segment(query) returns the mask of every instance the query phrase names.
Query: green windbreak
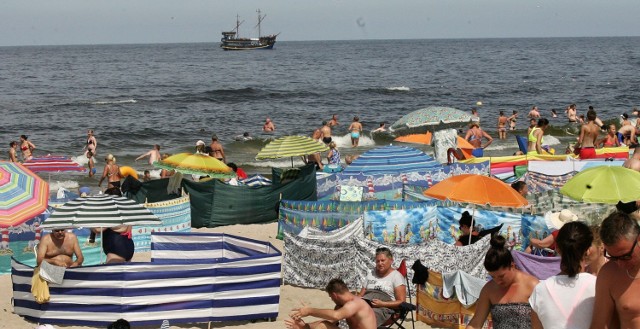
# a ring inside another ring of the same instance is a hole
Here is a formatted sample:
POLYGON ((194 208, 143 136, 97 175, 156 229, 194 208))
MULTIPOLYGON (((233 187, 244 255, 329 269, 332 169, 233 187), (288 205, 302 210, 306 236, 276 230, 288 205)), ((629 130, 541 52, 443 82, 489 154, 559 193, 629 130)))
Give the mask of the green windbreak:
MULTIPOLYGON (((288 200, 317 200, 315 168, 312 164, 305 167, 281 170, 273 168, 274 185, 268 186, 251 187, 247 186, 233 186, 216 179, 203 182, 195 182, 188 180, 183 180, 182 185, 185 191, 190 196, 191 210, 191 224, 193 228, 222 226, 224 225, 274 222, 278 219, 277 209, 280 198, 288 200)), ((141 202, 155 202, 170 199, 166 193, 167 179, 145 182, 139 192, 131 198, 141 202)))

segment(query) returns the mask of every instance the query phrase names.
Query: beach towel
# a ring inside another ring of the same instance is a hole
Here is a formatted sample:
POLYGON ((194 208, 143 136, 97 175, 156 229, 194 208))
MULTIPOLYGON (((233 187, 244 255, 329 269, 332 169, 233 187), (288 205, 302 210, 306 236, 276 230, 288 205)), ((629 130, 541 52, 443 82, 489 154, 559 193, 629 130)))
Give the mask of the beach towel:
POLYGON ((479 297, 481 291, 487 281, 483 279, 472 276, 462 271, 455 271, 457 272, 443 273, 443 296, 446 298, 451 298, 455 296, 463 306, 468 307, 476 302, 479 297))
POLYGON ((532 275, 540 280, 543 280, 560 273, 560 257, 551 257, 539 256, 516 251, 511 251, 512 255, 517 268, 520 270, 532 275))
POLYGON ((36 302, 40 304, 48 303, 50 299, 50 295, 48 283, 40 275, 40 267, 35 267, 31 283, 32 287, 31 288, 31 292, 33 295, 36 302))
POLYGON ((435 158, 438 162, 443 163, 447 163, 447 150, 450 148, 457 148, 457 131, 454 129, 446 129, 444 130, 436 131, 434 134, 434 140, 435 158))

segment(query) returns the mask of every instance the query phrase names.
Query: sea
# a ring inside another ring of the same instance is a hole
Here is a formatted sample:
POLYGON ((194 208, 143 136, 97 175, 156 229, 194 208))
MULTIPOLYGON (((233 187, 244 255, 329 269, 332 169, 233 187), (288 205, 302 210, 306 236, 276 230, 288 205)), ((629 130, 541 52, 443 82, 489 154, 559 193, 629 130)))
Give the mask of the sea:
MULTIPOLYGON (((216 134, 223 144, 228 161, 236 163, 250 173, 270 173, 270 168, 291 166, 291 159, 259 161, 254 158, 262 147, 275 138, 294 134, 309 135, 335 113, 340 123, 332 133, 343 156, 394 143, 392 134, 370 134, 382 121, 391 124, 409 112, 429 106, 447 106, 470 112, 475 106, 480 114, 482 127, 496 138, 496 118, 502 109, 508 116, 514 109, 520 113, 517 128, 506 140, 496 140, 487 150, 487 155, 510 155, 518 149, 513 134, 526 134, 528 112, 535 104, 551 122, 550 139, 558 147, 575 140, 578 127, 567 122, 563 110, 570 104, 577 103, 579 114, 585 114, 588 106, 594 106, 599 117, 609 122, 616 122, 622 113, 630 113, 640 100, 640 37, 600 37, 594 38, 463 39, 276 42, 274 50, 223 51, 217 43, 38 46, 0 47, 0 138, 7 151, 10 142, 24 134, 36 145, 35 156, 66 155, 86 164, 83 154, 87 129, 94 129, 98 143, 96 162, 98 177, 90 178, 85 174, 53 173, 47 176, 52 188, 88 186, 95 190, 107 153, 116 156, 119 165, 132 166, 138 173, 150 168, 153 176, 158 173, 147 161, 134 159, 159 143, 162 153, 193 152, 198 139, 210 143, 212 134, 216 134), (351 147, 347 129, 354 116, 359 116, 365 130, 358 148, 351 147), (277 128, 275 134, 263 134, 261 128, 266 118, 272 118, 277 128), (247 131, 254 139, 240 142, 235 138, 247 131), (551 118, 551 109, 558 111, 558 118, 551 118)), ((410 145, 430 153, 430 146, 410 145)), ((3 150, 0 159, 7 159, 7 152, 3 150)))

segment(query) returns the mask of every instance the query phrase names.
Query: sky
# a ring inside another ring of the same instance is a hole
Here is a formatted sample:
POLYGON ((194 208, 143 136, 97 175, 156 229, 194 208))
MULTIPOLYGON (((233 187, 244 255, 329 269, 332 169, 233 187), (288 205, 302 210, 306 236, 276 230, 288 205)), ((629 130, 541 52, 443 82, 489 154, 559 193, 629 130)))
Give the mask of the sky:
POLYGON ((640 36, 640 1, 636 0, 361 0, 241 0, 234 1, 203 0, 1 0, 0 8, 0 46, 157 43, 219 42, 221 31, 233 29, 237 14, 244 22, 240 29, 241 36, 256 37, 257 8, 267 15, 262 25, 263 34, 280 33, 277 41, 384 39, 500 38, 523 37, 567 37, 640 36))

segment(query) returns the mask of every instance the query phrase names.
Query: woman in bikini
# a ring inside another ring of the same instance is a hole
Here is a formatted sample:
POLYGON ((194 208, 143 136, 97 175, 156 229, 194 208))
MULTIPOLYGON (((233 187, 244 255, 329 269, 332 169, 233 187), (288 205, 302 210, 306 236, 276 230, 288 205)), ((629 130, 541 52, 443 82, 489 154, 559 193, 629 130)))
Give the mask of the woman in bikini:
POLYGON ((89 151, 95 156, 96 155, 97 141, 94 135, 94 131, 90 129, 90 130, 87 131, 87 135, 88 135, 86 144, 85 149, 85 154, 86 156, 89 151))
POLYGON ((621 145, 617 133, 615 124, 610 124, 609 127, 607 135, 600 141, 599 141, 598 145, 602 147, 618 147, 621 145))
POLYGON ((107 178, 108 184, 111 184, 115 188, 120 188, 120 182, 122 178, 120 175, 120 169, 116 162, 116 158, 112 154, 108 154, 106 158, 105 157, 106 164, 104 168, 103 173, 98 185, 100 187, 104 179, 107 178))
POLYGON ((506 128, 507 122, 509 119, 505 116, 504 111, 500 111, 498 121, 498 125, 499 139, 506 139, 506 128))
POLYGON ((518 112, 517 110, 513 110, 512 115, 508 118, 510 125, 510 130, 512 130, 512 131, 516 129, 516 125, 518 112))
POLYGON ((354 116, 353 121, 349 127, 349 129, 351 137, 352 147, 356 147, 359 145, 359 141, 360 135, 362 131, 362 125, 359 121, 359 116, 354 116))
POLYGON ((22 153, 23 161, 31 160, 33 157, 32 153, 36 148, 34 144, 32 142, 28 141, 28 137, 25 135, 21 135, 20 138, 20 149, 22 153))

